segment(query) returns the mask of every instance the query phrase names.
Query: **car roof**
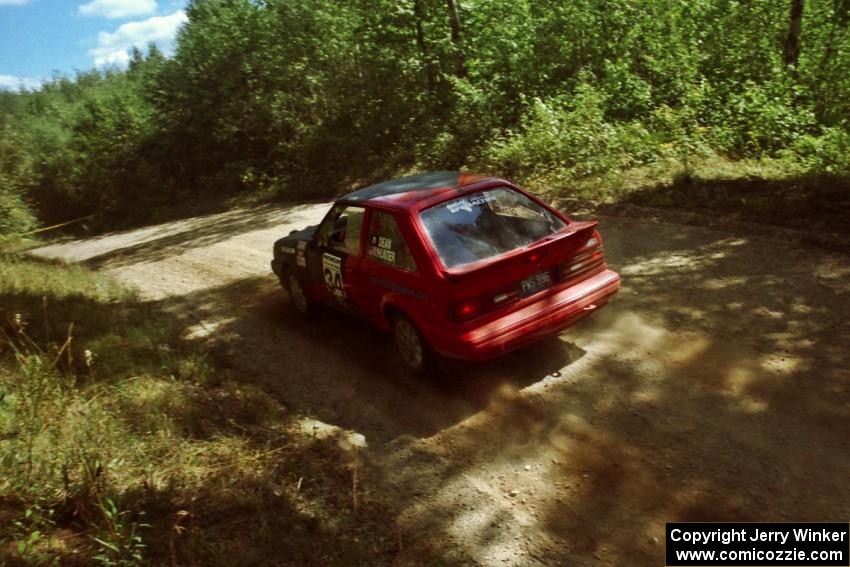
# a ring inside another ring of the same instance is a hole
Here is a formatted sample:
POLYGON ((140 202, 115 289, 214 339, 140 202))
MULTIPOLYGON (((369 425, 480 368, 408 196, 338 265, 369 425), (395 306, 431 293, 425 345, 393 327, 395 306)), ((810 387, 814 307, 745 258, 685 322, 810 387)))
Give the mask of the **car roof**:
POLYGON ((448 171, 436 171, 401 177, 365 187, 345 195, 337 199, 337 203, 378 205, 393 209, 408 209, 416 203, 438 194, 448 192, 480 181, 486 178, 479 175, 448 171))

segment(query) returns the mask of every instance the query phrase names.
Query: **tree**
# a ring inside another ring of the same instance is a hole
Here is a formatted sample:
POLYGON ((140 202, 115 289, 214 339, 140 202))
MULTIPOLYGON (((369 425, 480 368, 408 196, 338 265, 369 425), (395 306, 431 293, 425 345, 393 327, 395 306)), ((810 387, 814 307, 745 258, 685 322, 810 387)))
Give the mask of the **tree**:
POLYGON ((462 78, 467 76, 467 69, 463 49, 461 37, 461 29, 460 18, 457 4, 455 0, 446 0, 450 22, 451 38, 454 52, 455 66, 455 75, 462 78))
POLYGON ((800 52, 800 38, 802 29, 802 25, 804 5, 804 0, 790 0, 790 9, 788 25, 788 30, 784 45, 784 64, 791 69, 793 76, 797 77, 797 69, 800 52))
POLYGON ((422 6, 422 0, 413 0, 414 15, 416 26, 416 37, 422 63, 425 69, 428 90, 433 93, 436 84, 437 72, 428 50, 423 27, 424 14, 422 6))

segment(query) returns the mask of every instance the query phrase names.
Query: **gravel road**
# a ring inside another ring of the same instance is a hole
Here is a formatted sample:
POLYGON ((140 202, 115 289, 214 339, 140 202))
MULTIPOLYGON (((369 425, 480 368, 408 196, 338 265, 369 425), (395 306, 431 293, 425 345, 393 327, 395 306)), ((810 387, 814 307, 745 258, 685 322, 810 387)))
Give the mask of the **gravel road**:
POLYGON ((848 521, 850 506, 850 257, 756 232, 739 235, 645 218, 600 216, 608 261, 623 277, 623 289, 606 308, 558 337, 483 365, 452 363, 439 382, 422 382, 402 377, 388 336, 333 313, 308 322, 296 316, 268 267, 274 239, 321 218, 329 204, 239 210, 41 248, 34 254, 89 264, 137 288, 143 298, 173 313, 184 325, 187 339, 220 345, 237 375, 262 384, 295 411, 363 436, 368 447, 363 453, 379 472, 364 489, 369 497, 389 499, 399 511, 399 538, 428 547, 449 562, 489 565, 663 565, 665 521, 848 521))

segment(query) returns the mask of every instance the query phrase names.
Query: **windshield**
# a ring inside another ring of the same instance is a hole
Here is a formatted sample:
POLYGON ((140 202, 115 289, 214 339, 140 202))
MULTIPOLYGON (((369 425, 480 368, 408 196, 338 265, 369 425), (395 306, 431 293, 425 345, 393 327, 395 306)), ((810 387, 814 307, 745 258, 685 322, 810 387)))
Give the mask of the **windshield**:
POLYGON ((447 268, 453 268, 499 255, 531 244, 564 228, 566 224, 550 211, 518 192, 506 187, 500 187, 456 198, 420 212, 420 218, 434 248, 447 268))

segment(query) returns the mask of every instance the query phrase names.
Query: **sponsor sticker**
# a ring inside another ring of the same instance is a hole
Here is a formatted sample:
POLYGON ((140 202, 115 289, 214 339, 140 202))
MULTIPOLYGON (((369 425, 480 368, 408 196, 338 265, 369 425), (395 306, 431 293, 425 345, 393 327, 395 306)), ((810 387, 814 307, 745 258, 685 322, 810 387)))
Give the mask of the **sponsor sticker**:
POLYGON ((485 203, 497 200, 497 196, 486 194, 483 194, 474 196, 467 199, 459 199, 448 203, 447 208, 450 213, 456 213, 460 211, 472 212, 473 207, 477 207, 485 203))

